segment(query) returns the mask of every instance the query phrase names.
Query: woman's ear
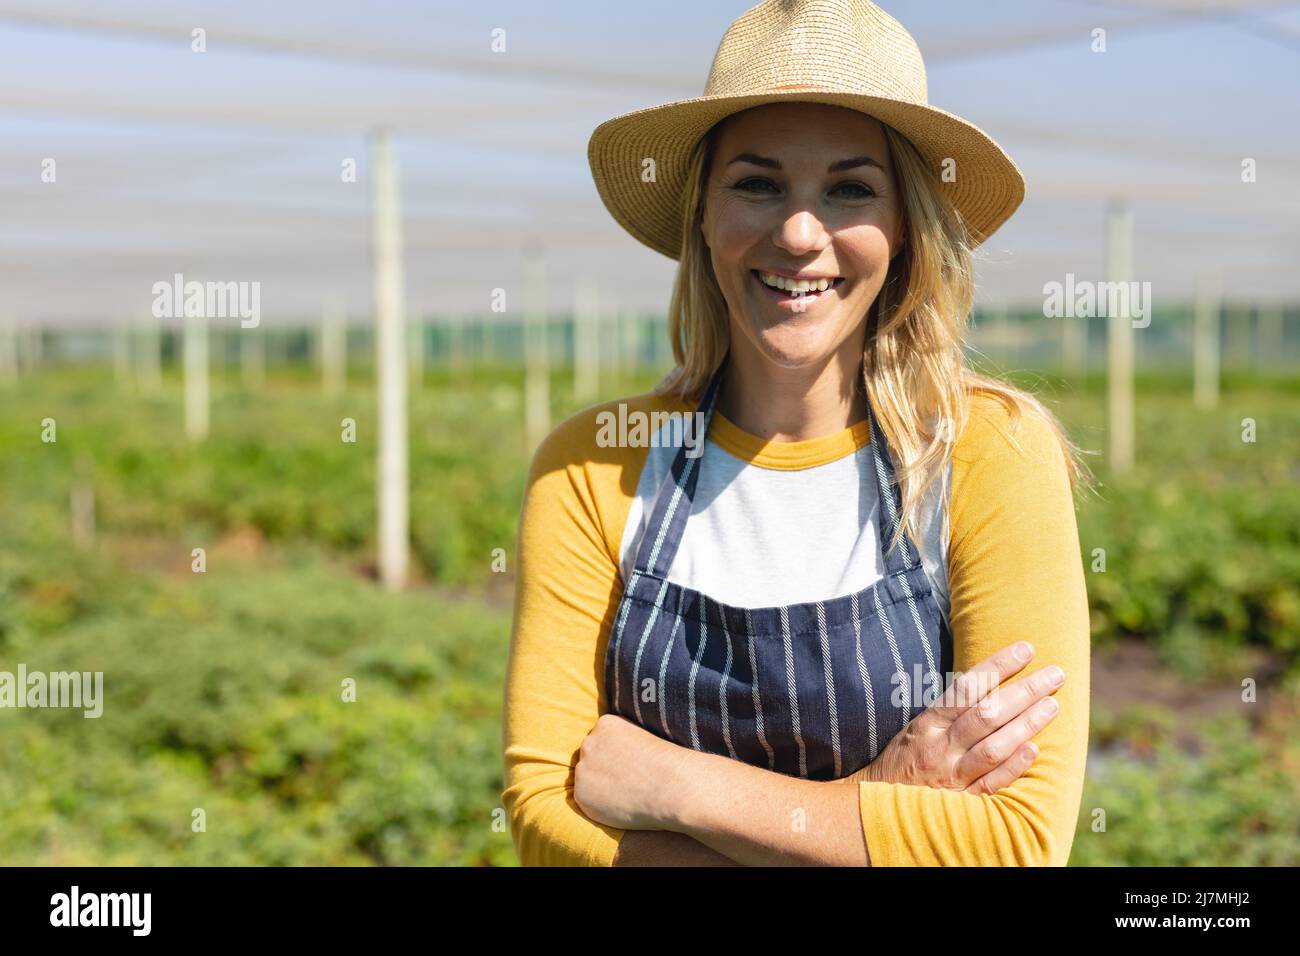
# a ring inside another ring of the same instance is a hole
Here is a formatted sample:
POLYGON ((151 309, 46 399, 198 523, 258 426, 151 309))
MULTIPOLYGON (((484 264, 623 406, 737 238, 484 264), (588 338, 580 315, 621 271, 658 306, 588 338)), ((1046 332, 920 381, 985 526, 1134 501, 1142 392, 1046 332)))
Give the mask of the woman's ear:
POLYGON ((891 245, 891 252, 890 257, 891 263, 901 250, 902 251, 906 244, 907 231, 904 224, 901 220, 896 229, 895 241, 891 245))

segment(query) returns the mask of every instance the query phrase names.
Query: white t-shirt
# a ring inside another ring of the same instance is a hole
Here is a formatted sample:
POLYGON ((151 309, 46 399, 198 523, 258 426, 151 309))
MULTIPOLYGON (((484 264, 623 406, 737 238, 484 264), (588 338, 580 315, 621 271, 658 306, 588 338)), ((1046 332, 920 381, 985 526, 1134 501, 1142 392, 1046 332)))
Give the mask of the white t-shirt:
MULTIPOLYGON (((867 421, 833 435, 800 442, 768 442, 741 429, 714 409, 690 516, 667 579, 732 606, 757 608, 827 600, 865 589, 882 577, 879 498, 867 421)), ((924 499, 921 540, 915 543, 944 619, 950 623, 947 573, 948 517, 952 467, 930 486, 924 499)), ((624 582, 628 581, 653 500, 677 453, 665 426, 649 449, 622 538, 620 564, 624 582)))

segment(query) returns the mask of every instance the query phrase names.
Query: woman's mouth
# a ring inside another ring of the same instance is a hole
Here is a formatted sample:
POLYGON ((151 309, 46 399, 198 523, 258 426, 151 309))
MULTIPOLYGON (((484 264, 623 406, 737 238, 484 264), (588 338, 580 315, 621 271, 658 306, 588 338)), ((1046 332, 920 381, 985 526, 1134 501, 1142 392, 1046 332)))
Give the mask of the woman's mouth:
POLYGON ((790 312, 801 313, 814 307, 823 301, 835 297, 834 292, 843 282, 843 276, 827 280, 826 288, 821 288, 822 282, 799 282, 789 280, 756 270, 751 270, 754 282, 759 286, 765 297, 776 303, 778 307, 790 312), (777 288, 770 282, 793 285, 792 289, 777 288))

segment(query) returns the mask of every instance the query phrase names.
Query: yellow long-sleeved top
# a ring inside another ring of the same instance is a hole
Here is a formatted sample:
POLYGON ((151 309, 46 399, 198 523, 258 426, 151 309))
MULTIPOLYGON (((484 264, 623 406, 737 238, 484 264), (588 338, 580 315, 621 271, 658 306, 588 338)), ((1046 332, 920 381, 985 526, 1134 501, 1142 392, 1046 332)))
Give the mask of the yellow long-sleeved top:
MULTIPOLYGON (((974 865, 1065 865, 1073 840, 1085 771, 1089 709, 1089 618, 1075 513, 1063 453, 1047 422, 1035 415, 1024 416, 1015 430, 1002 402, 979 394, 953 456, 947 548, 947 579, 956 671, 963 671, 1019 639, 1035 644, 1035 658, 1013 681, 1052 663, 1064 668, 1067 682, 1055 695, 1061 711, 1034 739, 1041 752, 1031 768, 1010 786, 988 796, 894 783, 859 783, 863 835, 873 866, 974 865)), ((518 537, 517 584, 503 723, 506 785, 503 800, 520 860, 526 865, 611 865, 624 831, 590 821, 573 800, 573 771, 581 744, 605 708, 603 681, 605 651, 623 587, 619 558, 628 515, 650 448, 600 446, 598 414, 617 411, 617 400, 584 410, 557 427, 537 449, 527 481, 518 537)), ((694 410, 675 399, 647 394, 624 400, 629 414, 694 410)), ((761 457, 764 440, 751 436, 727 449, 732 455, 761 457)), ((863 440, 861 425, 836 436, 791 445, 863 440)))

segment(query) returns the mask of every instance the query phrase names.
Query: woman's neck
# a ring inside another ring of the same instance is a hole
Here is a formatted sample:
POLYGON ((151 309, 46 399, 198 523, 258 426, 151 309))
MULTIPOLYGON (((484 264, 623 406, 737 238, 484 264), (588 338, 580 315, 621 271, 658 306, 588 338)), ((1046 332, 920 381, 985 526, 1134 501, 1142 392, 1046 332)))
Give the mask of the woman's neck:
POLYGON ((862 353, 843 350, 819 365, 793 369, 776 366, 751 349, 737 349, 734 342, 718 399, 717 408, 724 416, 746 432, 773 441, 786 442, 803 441, 839 432, 864 420, 867 415, 867 400, 860 384, 862 353))

